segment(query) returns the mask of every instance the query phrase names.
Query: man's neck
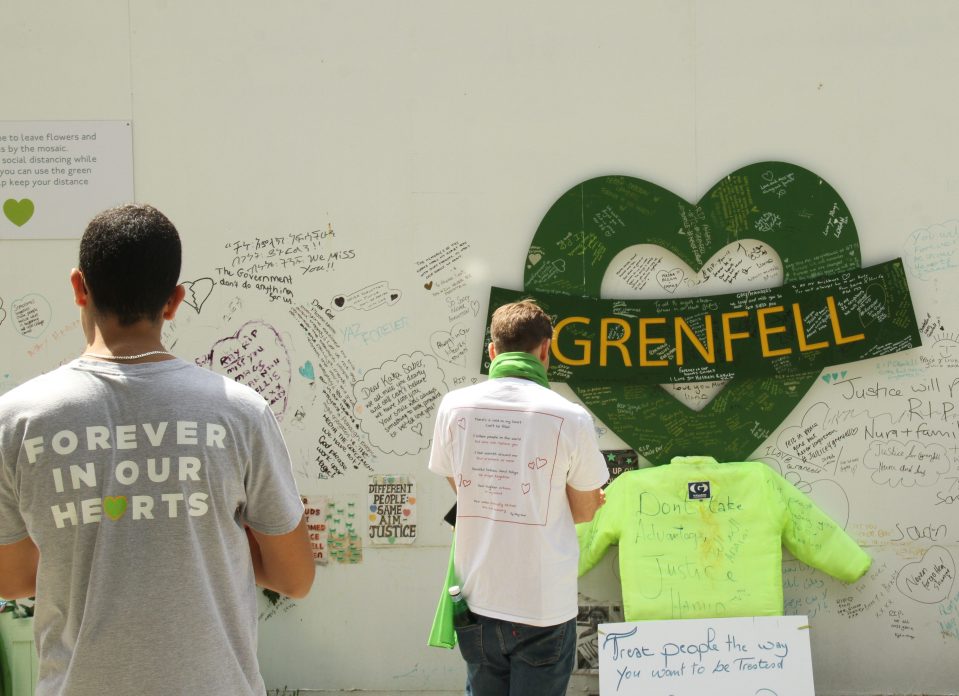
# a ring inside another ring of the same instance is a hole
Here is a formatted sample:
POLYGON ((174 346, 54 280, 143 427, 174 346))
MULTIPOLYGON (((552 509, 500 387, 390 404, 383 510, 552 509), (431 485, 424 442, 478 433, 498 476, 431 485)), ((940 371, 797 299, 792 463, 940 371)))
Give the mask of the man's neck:
POLYGON ((87 333, 87 344, 83 355, 96 359, 107 360, 114 358, 125 363, 136 362, 149 362, 168 359, 172 356, 164 348, 161 337, 162 321, 155 322, 144 320, 123 327, 115 318, 109 317, 92 322, 87 333), (141 356, 132 359, 131 356, 141 356))

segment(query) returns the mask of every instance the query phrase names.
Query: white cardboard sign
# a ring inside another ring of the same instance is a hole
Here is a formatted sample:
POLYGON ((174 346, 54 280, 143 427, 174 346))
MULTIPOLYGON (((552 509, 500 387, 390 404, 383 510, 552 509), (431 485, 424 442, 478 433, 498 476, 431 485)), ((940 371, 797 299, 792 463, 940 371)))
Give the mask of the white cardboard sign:
POLYGON ((632 622, 603 624, 599 626, 600 693, 604 696, 616 694, 643 696, 700 696, 707 693, 749 696, 814 696, 808 620, 806 616, 784 616, 632 622))

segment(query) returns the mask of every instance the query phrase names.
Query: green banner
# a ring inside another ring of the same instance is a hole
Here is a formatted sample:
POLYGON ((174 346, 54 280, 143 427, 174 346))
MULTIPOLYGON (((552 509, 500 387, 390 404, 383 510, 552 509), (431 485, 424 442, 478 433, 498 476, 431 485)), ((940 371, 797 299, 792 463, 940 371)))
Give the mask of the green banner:
MULTIPOLYGON (((616 382, 627 384, 661 384, 727 380, 737 377, 789 377, 839 364, 872 358, 922 345, 901 260, 897 259, 872 267, 786 284, 779 287, 722 295, 654 300, 606 300, 543 292, 522 292, 493 287, 490 294, 490 312, 500 305, 532 296, 553 319, 555 329, 549 371, 550 381, 575 383, 616 382)), ((482 364, 484 375, 488 368, 488 357, 482 364)))

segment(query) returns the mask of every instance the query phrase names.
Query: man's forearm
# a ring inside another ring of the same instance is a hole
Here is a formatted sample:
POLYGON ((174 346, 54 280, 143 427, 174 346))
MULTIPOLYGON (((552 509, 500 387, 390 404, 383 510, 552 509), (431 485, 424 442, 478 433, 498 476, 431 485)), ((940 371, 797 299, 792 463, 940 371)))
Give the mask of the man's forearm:
POLYGON ((315 566, 306 525, 305 516, 295 529, 286 534, 274 535, 267 535, 254 532, 250 527, 246 528, 255 580, 259 586, 270 589, 295 599, 304 597, 310 591, 315 575, 315 566))
POLYGON ((13 544, 0 546, 0 597, 7 599, 20 599, 36 596, 36 579, 39 560, 39 551, 31 538, 26 538, 13 544))

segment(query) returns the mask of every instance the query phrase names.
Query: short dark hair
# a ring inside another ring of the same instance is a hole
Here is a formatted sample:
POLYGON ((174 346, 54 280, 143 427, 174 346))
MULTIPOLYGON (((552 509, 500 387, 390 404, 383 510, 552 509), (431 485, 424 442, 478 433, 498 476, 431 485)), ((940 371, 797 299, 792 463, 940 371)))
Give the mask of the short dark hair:
POLYGON ((500 306, 494 312, 491 319, 490 334, 497 353, 512 352, 531 352, 538 348, 544 339, 551 339, 553 334, 552 320, 532 298, 500 306))
POLYGON ((128 326, 142 319, 156 320, 176 288, 181 266, 181 242, 176 228, 164 214, 150 205, 127 204, 104 211, 90 221, 81 239, 79 251, 79 267, 97 312, 115 315, 121 325, 128 326))

